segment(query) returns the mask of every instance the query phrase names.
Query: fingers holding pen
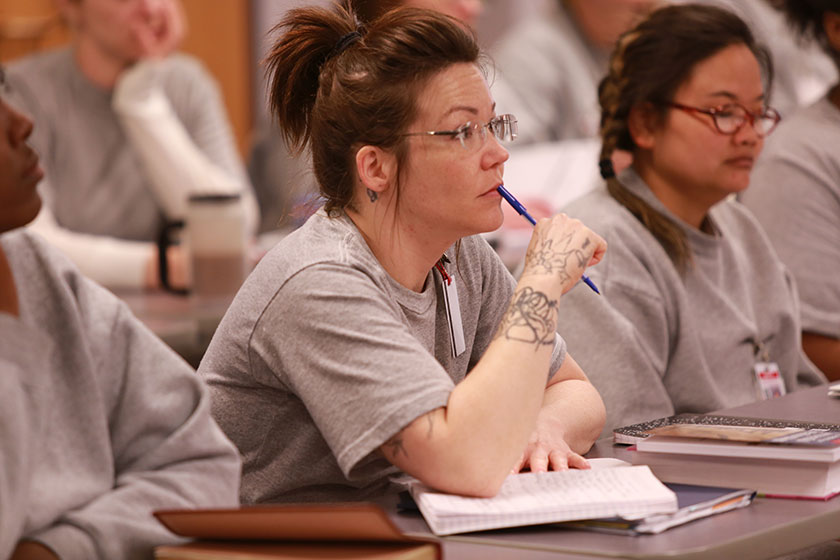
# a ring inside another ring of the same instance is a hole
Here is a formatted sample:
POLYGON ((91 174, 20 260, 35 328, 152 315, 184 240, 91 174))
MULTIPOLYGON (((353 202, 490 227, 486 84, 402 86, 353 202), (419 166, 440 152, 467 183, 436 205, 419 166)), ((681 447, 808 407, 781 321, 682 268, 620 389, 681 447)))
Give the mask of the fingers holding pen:
POLYGON ((606 251, 607 245, 603 238, 588 228, 583 223, 564 214, 560 214, 541 220, 537 223, 526 254, 523 274, 554 275, 562 282, 564 294, 580 279, 586 267, 596 264, 602 259, 606 251))

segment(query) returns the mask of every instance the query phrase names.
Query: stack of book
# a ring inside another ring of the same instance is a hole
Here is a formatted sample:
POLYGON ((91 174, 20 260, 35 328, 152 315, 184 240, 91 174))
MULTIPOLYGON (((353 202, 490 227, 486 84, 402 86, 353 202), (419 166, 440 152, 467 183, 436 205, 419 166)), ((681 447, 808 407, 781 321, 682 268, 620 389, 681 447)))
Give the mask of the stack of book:
MULTIPOLYGON (((682 417, 676 422, 663 421, 634 435, 637 441, 632 463, 648 465, 657 477, 666 482, 751 488, 768 497, 804 498, 826 500, 840 493, 840 425, 823 425, 816 428, 809 424, 726 417, 725 422, 717 423, 713 421, 689 422, 682 417)), ((637 430, 637 426, 620 429, 622 439, 637 430)))

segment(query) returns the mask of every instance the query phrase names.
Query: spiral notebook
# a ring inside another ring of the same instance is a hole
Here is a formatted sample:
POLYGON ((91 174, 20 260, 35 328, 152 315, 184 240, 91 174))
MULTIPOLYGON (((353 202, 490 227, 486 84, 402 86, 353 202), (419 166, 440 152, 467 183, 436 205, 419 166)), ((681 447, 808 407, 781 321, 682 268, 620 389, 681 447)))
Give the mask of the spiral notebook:
POLYGON ((659 513, 672 513, 678 509, 677 496, 656 478, 646 466, 623 466, 538 473, 522 473, 509 475, 494 498, 471 498, 434 491, 418 482, 410 484, 410 491, 431 530, 437 535, 441 535, 565 521, 611 517, 636 519, 659 513))

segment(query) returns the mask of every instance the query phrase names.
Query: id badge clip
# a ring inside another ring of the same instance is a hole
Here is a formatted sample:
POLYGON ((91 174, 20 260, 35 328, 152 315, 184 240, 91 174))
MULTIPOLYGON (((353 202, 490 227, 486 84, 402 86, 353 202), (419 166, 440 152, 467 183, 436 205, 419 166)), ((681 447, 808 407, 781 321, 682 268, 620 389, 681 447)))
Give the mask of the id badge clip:
POLYGON ((455 279, 447 271, 444 265, 444 261, 448 262, 447 258, 444 256, 436 263, 435 267, 441 275, 446 313, 447 313, 450 339, 453 357, 458 357, 466 350, 466 346, 459 301, 455 279))
POLYGON ((784 381, 781 375, 779 366, 776 362, 770 361, 768 352, 765 345, 760 342, 755 344, 757 361, 753 368, 760 398, 766 400, 785 395, 786 391, 784 381))

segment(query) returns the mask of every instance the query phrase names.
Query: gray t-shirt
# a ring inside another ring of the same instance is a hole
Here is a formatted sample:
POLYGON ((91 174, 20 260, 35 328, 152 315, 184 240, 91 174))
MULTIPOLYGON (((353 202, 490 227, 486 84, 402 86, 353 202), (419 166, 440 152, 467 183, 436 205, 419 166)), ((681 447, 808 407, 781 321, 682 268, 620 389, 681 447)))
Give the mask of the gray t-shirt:
POLYGON ((5 491, 0 498, 0 557, 20 537, 45 543, 63 559, 150 559, 153 546, 180 541, 152 517, 153 510, 235 506, 240 465, 236 451, 211 418, 208 392, 188 365, 132 316, 126 305, 106 290, 79 274, 64 256, 27 231, 4 234, 0 241, 12 268, 19 300, 20 317, 0 314, 0 384, 2 454, 16 453, 14 469, 26 466, 25 473, 3 470, 0 479, 15 475, 16 492, 8 500, 5 491), (18 410, 25 405, 29 419, 17 415, 14 423, 6 425, 5 414, 18 410))
POLYGON ((561 300, 559 330, 570 350, 604 399, 608 415, 604 435, 609 435, 613 428, 677 413, 706 412, 753 402, 760 397, 752 366, 765 356, 778 363, 788 392, 826 381, 801 351, 797 298, 792 282, 754 218, 738 202, 724 201, 711 208, 708 216, 715 233, 704 233, 683 223, 665 208, 631 168, 619 175, 622 183, 684 229, 694 258, 694 265, 682 278, 657 240, 631 213, 612 198, 603 187, 571 204, 566 210, 608 240, 609 248, 604 260, 587 272, 604 294, 599 299, 578 286, 561 300))
MULTIPOLYGON (((398 284, 381 266, 348 216, 328 217, 321 210, 267 254, 247 280, 222 321, 198 370, 211 387, 214 416, 239 449, 244 461, 241 498, 244 503, 371 499, 394 489, 388 479, 398 471, 377 451, 382 444, 419 416, 447 404, 449 394, 483 355, 511 298, 515 281, 487 243, 480 237, 465 238, 446 252, 449 273, 455 278, 467 349, 459 357, 453 357, 440 273, 431 270, 420 294, 398 284)), ((550 371, 557 371, 565 355, 565 346, 558 337, 550 371)))
POLYGON ((786 119, 770 137, 752 175, 751 186, 742 196, 742 201, 755 215, 764 228, 780 258, 795 277, 801 301, 802 330, 840 339, 840 227, 840 110, 825 97, 815 104, 786 119))

